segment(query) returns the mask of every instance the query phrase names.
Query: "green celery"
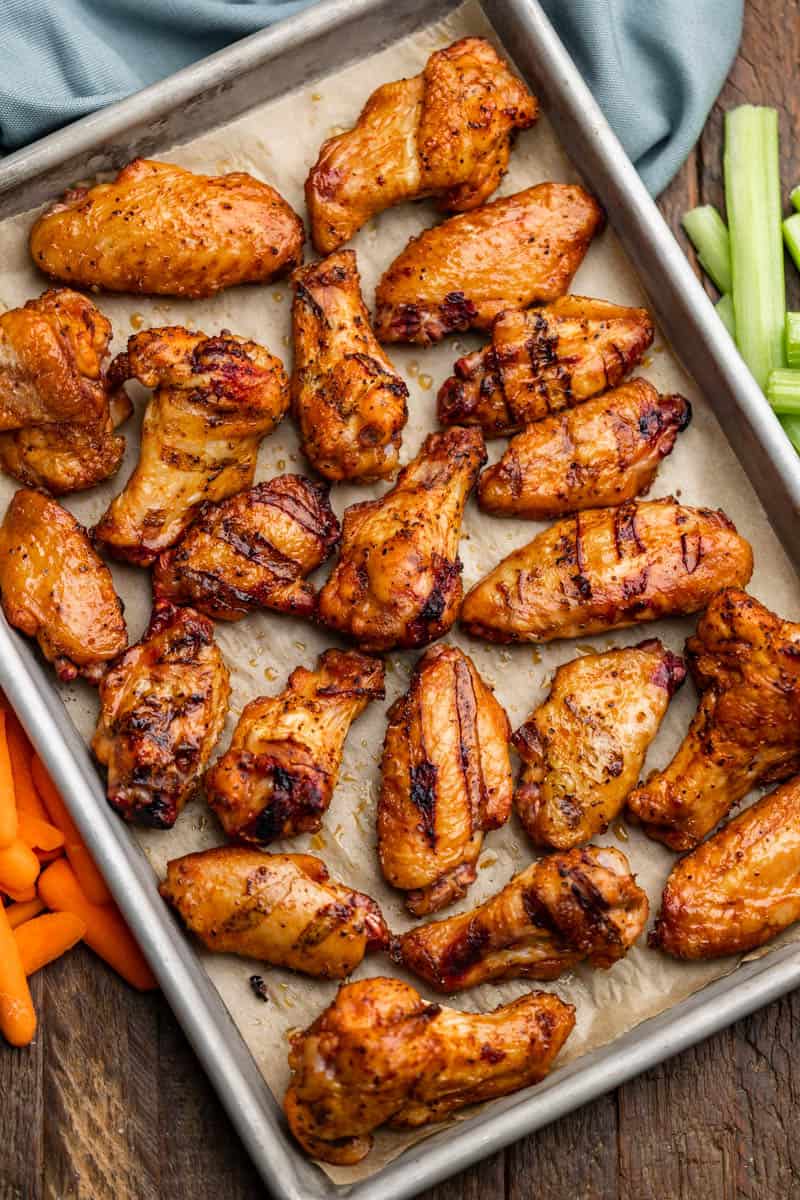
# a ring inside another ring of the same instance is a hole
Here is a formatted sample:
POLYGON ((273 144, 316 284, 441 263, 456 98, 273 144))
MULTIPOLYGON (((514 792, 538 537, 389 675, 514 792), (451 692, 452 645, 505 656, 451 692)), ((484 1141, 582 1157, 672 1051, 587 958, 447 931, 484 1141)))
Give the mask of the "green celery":
POLYGON ((800 415, 800 371, 786 368, 772 370, 768 378, 766 393, 768 401, 777 413, 783 415, 800 415))
POLYGON ((790 312, 786 312, 785 325, 785 349, 786 361, 789 367, 800 367, 800 312, 790 312))
POLYGON ((728 293, 731 289, 730 241, 728 230, 717 209, 711 205, 703 205, 685 213, 682 220, 683 227, 695 247, 701 266, 721 293, 728 293))
POLYGON ((800 454, 800 419, 796 416, 784 415, 779 418, 785 431, 796 451, 800 454))
POLYGON ((790 199, 793 206, 796 210, 800 210, 800 185, 798 185, 790 192, 790 199))
POLYGON ((800 211, 783 220, 782 226, 783 239, 788 250, 796 266, 800 269, 800 211))
POLYGON ((736 336, 736 329, 734 308, 731 293, 724 293, 717 302, 715 307, 718 314, 729 333, 731 337, 735 340, 736 336))

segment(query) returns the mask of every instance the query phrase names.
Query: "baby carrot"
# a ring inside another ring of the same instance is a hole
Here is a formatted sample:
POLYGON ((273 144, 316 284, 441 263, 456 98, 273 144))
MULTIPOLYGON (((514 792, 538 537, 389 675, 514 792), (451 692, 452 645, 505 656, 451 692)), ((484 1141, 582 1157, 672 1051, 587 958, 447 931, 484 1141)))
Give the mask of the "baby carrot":
POLYGON ((4 701, 2 707, 6 717, 5 727, 13 778, 17 813, 26 812, 43 820, 47 820, 47 813, 35 789, 31 775, 31 762, 34 751, 26 734, 13 709, 4 701))
POLYGON ((9 846, 17 836, 18 822, 14 783, 8 742, 6 734, 6 713, 4 709, 0 709, 0 848, 9 846))
POLYGON ((112 903, 112 897, 93 861, 60 795, 39 757, 35 755, 32 762, 32 773, 35 785, 48 811, 50 820, 64 835, 66 854, 84 892, 91 903, 100 905, 112 903))
POLYGON ((27 903, 36 899, 37 895, 35 886, 22 889, 14 889, 6 886, 0 890, 6 896, 15 903, 27 903))
POLYGON ((32 886, 36 881, 39 875, 40 865, 36 856, 26 843, 18 838, 8 846, 0 850, 0 890, 7 891, 21 891, 32 886))
POLYGON ((36 1031, 36 1016, 17 943, 4 909, 0 906, 0 1031, 11 1045, 23 1046, 31 1043, 36 1031))
POLYGON ((18 837, 32 849, 51 852, 63 848, 65 840, 63 833, 53 825, 26 812, 19 812, 18 817, 18 837))
POLYGON ((10 926, 13 929, 39 915, 44 909, 44 905, 38 897, 36 897, 30 901, 14 903, 5 909, 10 926))
POLYGON ((26 976, 31 975, 69 950, 81 939, 86 931, 86 925, 80 917, 68 912, 48 913, 17 927, 14 936, 26 976))

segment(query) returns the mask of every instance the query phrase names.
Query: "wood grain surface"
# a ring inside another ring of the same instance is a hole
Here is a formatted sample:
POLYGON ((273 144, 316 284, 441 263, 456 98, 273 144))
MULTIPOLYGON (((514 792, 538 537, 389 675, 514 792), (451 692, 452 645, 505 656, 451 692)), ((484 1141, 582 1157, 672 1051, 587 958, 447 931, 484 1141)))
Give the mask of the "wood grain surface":
MULTIPOLYGON (((257 1177, 162 997, 135 995, 82 947, 34 978, 33 992, 42 1027, 34 1045, 24 1053, 0 1047, 0 1200, 250 1200, 264 1194, 257 1177)), ((736 1200, 793 1200, 800 1192, 800 993, 793 994, 430 1192, 424 1200, 736 1200)), ((677 235, 682 212, 698 202, 721 203, 722 111, 743 101, 776 105, 780 112, 784 187, 800 182, 800 140, 797 65, 800 60, 800 0, 746 0, 745 32, 739 56, 695 150, 659 204, 677 235)), ((790 306, 800 308, 797 272, 788 268, 790 306)))

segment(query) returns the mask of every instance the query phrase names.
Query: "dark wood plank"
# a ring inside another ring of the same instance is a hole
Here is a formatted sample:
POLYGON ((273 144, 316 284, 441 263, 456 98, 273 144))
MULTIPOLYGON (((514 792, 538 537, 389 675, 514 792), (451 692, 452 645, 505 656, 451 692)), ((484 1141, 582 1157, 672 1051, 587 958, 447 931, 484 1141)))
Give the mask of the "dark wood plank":
POLYGON ((508 1148, 506 1175, 506 1200, 528 1200, 532 1197, 568 1197, 572 1200, 616 1200, 621 1194, 618 1189, 618 1126, 616 1097, 612 1094, 604 1097, 508 1148))
POLYGON ((31 991, 39 1021, 37 1036, 32 1046, 22 1051, 0 1044, 0 1180, 0 1200, 40 1200, 43 1160, 43 1074, 46 1016, 45 1012, 43 975, 38 975, 31 980, 31 991))

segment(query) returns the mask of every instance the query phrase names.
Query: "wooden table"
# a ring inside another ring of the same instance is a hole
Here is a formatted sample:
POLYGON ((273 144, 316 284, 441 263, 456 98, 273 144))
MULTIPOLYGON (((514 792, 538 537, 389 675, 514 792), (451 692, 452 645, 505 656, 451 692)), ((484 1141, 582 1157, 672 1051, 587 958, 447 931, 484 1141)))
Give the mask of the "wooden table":
MULTIPOLYGON (((33 992, 42 1027, 33 1047, 24 1053, 0 1048, 0 1200, 249 1200, 263 1194, 256 1175, 162 997, 136 995, 81 948, 33 979, 33 992)), ((425 1200, 616 1200, 786 1200, 800 1194, 800 994, 794 994, 426 1194, 425 1200)), ((743 47, 695 151, 659 204, 676 233, 683 211, 699 202, 721 203, 721 119, 723 110, 743 101, 776 105, 780 111, 784 188, 800 183, 800 140, 797 128, 797 64, 800 59, 800 0, 748 0, 743 47)), ((789 270, 791 307, 800 307, 798 278, 789 270)))

